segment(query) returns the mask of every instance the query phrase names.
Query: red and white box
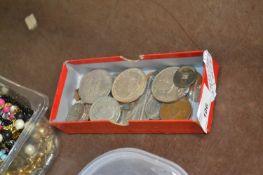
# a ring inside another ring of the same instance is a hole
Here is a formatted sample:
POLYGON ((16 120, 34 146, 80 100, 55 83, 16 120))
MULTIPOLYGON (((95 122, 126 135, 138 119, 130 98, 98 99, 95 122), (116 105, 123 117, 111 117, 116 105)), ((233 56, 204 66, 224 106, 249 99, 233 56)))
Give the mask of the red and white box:
POLYGON ((64 62, 58 83, 49 121, 51 125, 53 125, 66 133, 74 134, 75 133, 163 133, 167 134, 172 133, 207 133, 211 132, 216 90, 216 85, 218 76, 219 66, 214 58, 206 51, 188 51, 184 52, 166 53, 141 55, 139 60, 135 61, 131 61, 119 56, 70 60, 64 62), (203 77, 200 95, 200 101, 193 106, 192 120, 130 120, 128 126, 122 126, 116 125, 108 121, 84 121, 66 122, 64 121, 67 116, 68 110, 73 103, 75 102, 74 97, 75 90, 79 88, 80 80, 85 73, 94 69, 104 69, 110 72, 120 72, 128 68, 139 68, 145 71, 160 70, 167 67, 176 66, 184 66, 187 65, 194 66, 196 69, 203 77))

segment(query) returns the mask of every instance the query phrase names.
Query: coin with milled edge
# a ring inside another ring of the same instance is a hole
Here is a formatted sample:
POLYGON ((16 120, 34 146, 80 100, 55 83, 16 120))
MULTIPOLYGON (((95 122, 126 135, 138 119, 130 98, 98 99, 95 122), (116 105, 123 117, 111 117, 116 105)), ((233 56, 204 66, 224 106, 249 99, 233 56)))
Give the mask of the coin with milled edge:
POLYGON ((175 102, 171 103, 163 103, 161 106, 160 112, 160 116, 162 120, 180 120, 189 119, 191 115, 192 111, 192 109, 191 105, 189 101, 186 97, 183 98, 175 102))
POLYGON ((145 108, 145 115, 146 115, 148 119, 158 119, 156 120, 160 119, 160 106, 161 106, 160 102, 155 99, 151 94, 150 96, 146 103, 145 108))
POLYGON ((119 74, 115 79, 113 83, 112 90, 112 94, 115 99, 119 101, 124 103, 128 103, 134 101, 140 97, 143 94, 146 87, 146 80, 147 82, 146 76, 143 71, 137 68, 129 68, 131 69, 127 69, 119 74))
POLYGON ((77 102, 69 108, 68 114, 66 119, 64 120, 67 121, 78 121, 82 116, 84 112, 84 104, 81 102, 77 102))
POLYGON ((81 80, 79 90, 79 94, 83 102, 91 104, 97 99, 100 97, 107 96, 110 94, 112 86, 112 78, 110 74, 106 71, 101 69, 97 69, 95 70, 94 70, 85 74, 81 80))
POLYGON ((194 67, 186 66, 182 66, 184 67, 181 67, 175 72, 173 80, 175 85, 180 88, 185 88, 189 87, 195 82, 197 77, 197 73, 194 67))
POLYGON ((82 117, 80 118, 81 122, 83 120, 89 120, 89 113, 91 106, 90 104, 85 104, 84 107, 84 111, 82 117))
POLYGON ((152 83, 152 87, 151 88, 153 96, 158 100, 162 102, 172 102, 177 100, 181 98, 187 94, 189 90, 189 88, 180 88, 176 87, 173 81, 173 79, 175 72, 180 68, 176 67, 169 67, 165 69, 164 69, 157 74, 154 79, 152 83))
POLYGON ((113 98, 111 97, 105 96, 107 97, 101 97, 96 100, 91 106, 89 114, 90 120, 109 120, 114 123, 117 123, 118 120, 121 112, 119 103, 113 98))

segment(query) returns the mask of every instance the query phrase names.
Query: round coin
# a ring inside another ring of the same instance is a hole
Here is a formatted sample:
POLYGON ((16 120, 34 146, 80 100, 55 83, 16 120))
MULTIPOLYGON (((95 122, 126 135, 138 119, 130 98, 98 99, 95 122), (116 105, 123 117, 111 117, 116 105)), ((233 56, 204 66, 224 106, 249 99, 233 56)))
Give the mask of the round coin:
POLYGON ((160 119, 160 106, 161 106, 160 102, 158 102, 151 94, 150 96, 146 103, 145 108, 145 115, 146 115, 148 119, 153 119, 151 120, 158 119, 156 120, 160 119))
POLYGON ((127 69, 119 74, 115 79, 113 83, 112 90, 112 94, 115 99, 119 101, 124 103, 128 103, 134 101, 140 97, 143 94, 146 87, 146 83, 147 81, 146 76, 143 71, 137 68, 129 68, 131 69, 127 69))
POLYGON ((153 96, 158 100, 162 102, 172 102, 177 100, 181 98, 186 95, 189 89, 190 88, 179 88, 174 85, 173 79, 175 72, 180 68, 176 67, 169 67, 165 69, 164 69, 156 75, 152 83, 152 87, 151 88, 153 96))
POLYGON ((84 112, 84 104, 81 102, 76 102, 75 104, 71 106, 68 112, 67 119, 66 117, 65 121, 78 121, 82 116, 84 112))
POLYGON ((186 97, 183 98, 175 102, 171 103, 163 103, 161 106, 160 112, 160 116, 162 120, 178 120, 189 119, 191 115, 192 111, 192 109, 191 105, 189 101, 186 97))
POLYGON ((197 73, 195 69, 195 68, 188 66, 184 66, 180 68, 175 72, 173 80, 175 85, 180 88, 185 88, 189 87, 195 82, 197 77, 197 73))
POLYGON ((81 98, 82 101, 86 103, 92 104, 95 100, 99 98, 99 97, 108 96, 111 90, 112 86, 112 78, 110 74, 106 71, 101 69, 98 69, 94 70, 85 74, 81 80, 79 90, 79 94, 81 98))
POLYGON ((109 120, 114 123, 117 123, 118 120, 121 112, 119 103, 114 99, 111 97, 105 96, 107 97, 101 97, 96 100, 91 106, 89 114, 90 118, 90 120, 109 120))

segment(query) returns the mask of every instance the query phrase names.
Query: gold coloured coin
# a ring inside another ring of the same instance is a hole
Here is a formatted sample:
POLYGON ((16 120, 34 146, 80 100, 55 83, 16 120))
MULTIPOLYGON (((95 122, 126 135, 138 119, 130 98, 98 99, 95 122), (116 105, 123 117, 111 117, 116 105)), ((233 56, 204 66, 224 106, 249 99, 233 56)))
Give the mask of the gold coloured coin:
POLYGON ((143 94, 146 87, 146 83, 147 81, 146 76, 143 71, 137 68, 129 68, 131 69, 127 69, 119 74, 115 79, 113 83, 112 90, 112 94, 115 99, 120 102, 127 103, 134 101, 140 97, 143 94))
POLYGON ((160 112, 160 116, 162 120, 178 120, 189 119, 191 115, 192 111, 192 109, 191 105, 189 101, 186 97, 183 98, 175 102, 171 103, 163 103, 161 106, 160 112))

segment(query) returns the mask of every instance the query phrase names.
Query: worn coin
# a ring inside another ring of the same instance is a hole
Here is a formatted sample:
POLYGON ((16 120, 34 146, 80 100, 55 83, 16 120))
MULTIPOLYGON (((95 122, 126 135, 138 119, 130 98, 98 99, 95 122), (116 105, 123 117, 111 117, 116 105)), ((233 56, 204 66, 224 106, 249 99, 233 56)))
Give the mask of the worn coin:
POLYGON ((197 73, 194 67, 186 66, 184 66, 180 68, 175 72, 173 80, 175 85, 180 88, 185 88, 189 87, 195 82, 197 77, 197 73))
POLYGON ((160 112, 160 116, 162 120, 172 120, 189 119, 190 117, 192 112, 192 108, 190 103, 188 99, 185 97, 175 102, 171 103, 163 103, 161 106, 160 112))
POLYGON ((100 97, 107 96, 108 96, 111 90, 112 86, 112 78, 110 74, 106 71, 101 69, 96 69, 84 75, 80 83, 79 92, 79 94, 83 102, 91 104, 92 103, 97 99, 100 97))
POLYGON ((119 103, 113 98, 111 97, 105 96, 107 97, 101 97, 96 100, 91 106, 89 114, 90 118, 90 120, 109 120, 114 123, 117 123, 118 120, 121 112, 119 103))
POLYGON ((145 115, 146 115, 148 119, 160 119, 160 106, 161 106, 160 102, 155 99, 151 94, 149 97, 149 98, 146 103, 145 108, 145 115))
POLYGON ((83 120, 89 120, 89 113, 91 106, 90 104, 85 104, 84 107, 84 111, 82 117, 80 118, 81 122, 83 120))
POLYGON ((134 101, 140 97, 143 93, 146 87, 146 76, 143 71, 137 68, 129 68, 131 69, 127 69, 119 74, 115 79, 113 83, 112 90, 112 94, 115 99, 119 101, 124 103, 128 103, 134 101))
POLYGON ((84 104, 81 102, 77 102, 69 108, 68 114, 66 119, 64 120, 67 121, 78 121, 82 116, 84 112, 84 104))
POLYGON ((173 79, 175 72, 180 68, 176 67, 169 67, 165 69, 164 69, 156 75, 152 83, 152 87, 151 88, 153 96, 158 100, 162 102, 172 102, 177 100, 181 98, 186 95, 189 89, 190 88, 182 88, 176 87, 173 81, 173 79))

